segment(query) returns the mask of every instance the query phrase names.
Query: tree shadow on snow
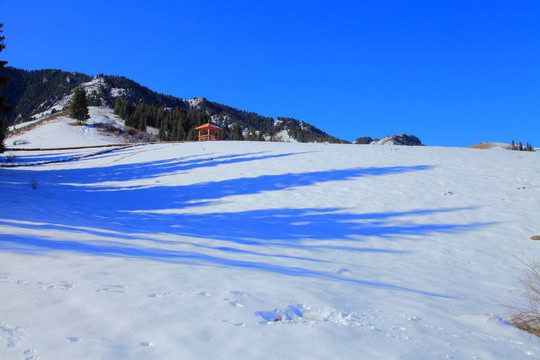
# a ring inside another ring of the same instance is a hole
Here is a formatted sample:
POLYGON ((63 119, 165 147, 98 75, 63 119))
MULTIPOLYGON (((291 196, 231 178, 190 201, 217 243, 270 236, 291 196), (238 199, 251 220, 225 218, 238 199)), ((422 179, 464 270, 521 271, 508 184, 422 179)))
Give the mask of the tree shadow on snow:
POLYGON ((399 254, 403 251, 364 247, 361 242, 368 237, 390 238, 405 236, 468 231, 489 224, 419 224, 410 222, 410 217, 422 218, 433 214, 468 210, 464 208, 418 210, 414 211, 358 214, 348 212, 344 209, 265 209, 237 212, 198 214, 193 213, 167 214, 153 212, 160 210, 187 210, 191 207, 217 203, 231 195, 248 195, 310 186, 320 183, 356 179, 366 176, 387 176, 430 170, 431 166, 409 166, 358 168, 262 176, 176 186, 134 186, 128 182, 132 180, 158 178, 163 175, 183 173, 195 169, 251 161, 261 161, 298 154, 255 154, 249 154, 175 159, 132 165, 121 165, 83 169, 43 170, 37 171, 0 169, 1 200, 3 205, 0 209, 0 250, 33 253, 48 251, 64 251, 103 256, 141 258, 160 261, 249 269, 295 276, 313 277, 433 295, 439 295, 387 284, 360 280, 314 269, 311 264, 325 262, 324 251, 337 249, 358 252, 371 252, 383 254, 399 254), (39 177, 39 189, 33 190, 23 179, 39 177), (94 186, 103 181, 126 182, 118 186, 94 186), (289 266, 281 265, 279 259, 287 259, 289 266), (247 255, 239 261, 236 255, 247 255))

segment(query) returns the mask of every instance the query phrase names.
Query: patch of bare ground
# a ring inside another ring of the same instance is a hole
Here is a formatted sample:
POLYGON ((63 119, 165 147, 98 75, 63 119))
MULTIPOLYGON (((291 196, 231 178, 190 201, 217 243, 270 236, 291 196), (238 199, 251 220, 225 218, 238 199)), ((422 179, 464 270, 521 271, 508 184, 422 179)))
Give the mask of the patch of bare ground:
POLYGON ((482 149, 491 149, 497 146, 495 143, 489 142, 482 142, 482 143, 470 146, 467 146, 467 148, 482 149))
MULTIPOLYGON (((58 118, 62 116, 67 116, 67 112, 66 111, 62 111, 50 115, 45 117, 34 123, 26 126, 22 126, 19 128, 9 132, 8 136, 13 136, 23 134, 32 130, 39 126, 40 126, 45 123, 58 118)), ((18 124, 21 125, 23 124, 18 124)))
POLYGON ((142 143, 157 142, 158 139, 145 132, 142 132, 134 128, 128 127, 118 127, 113 124, 107 123, 96 123, 92 125, 99 129, 100 133, 106 135, 115 136, 123 139, 127 143, 137 143, 144 142, 142 143))

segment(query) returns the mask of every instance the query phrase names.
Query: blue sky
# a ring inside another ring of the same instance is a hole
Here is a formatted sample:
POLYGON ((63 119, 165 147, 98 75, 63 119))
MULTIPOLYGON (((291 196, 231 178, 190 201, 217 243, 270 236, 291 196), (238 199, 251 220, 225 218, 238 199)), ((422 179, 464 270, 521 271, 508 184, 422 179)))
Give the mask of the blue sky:
POLYGON ((6 48, 0 55, 11 66, 29 70, 50 68, 96 75, 101 73, 126 76, 155 91, 187 99, 203 96, 210 100, 263 115, 291 117, 308 122, 337 137, 351 141, 361 136, 382 137, 403 132, 416 135, 427 145, 464 146, 486 141, 507 142, 514 140, 540 145, 540 1, 384 1, 152 1, 54 1, 0 0, 6 48))

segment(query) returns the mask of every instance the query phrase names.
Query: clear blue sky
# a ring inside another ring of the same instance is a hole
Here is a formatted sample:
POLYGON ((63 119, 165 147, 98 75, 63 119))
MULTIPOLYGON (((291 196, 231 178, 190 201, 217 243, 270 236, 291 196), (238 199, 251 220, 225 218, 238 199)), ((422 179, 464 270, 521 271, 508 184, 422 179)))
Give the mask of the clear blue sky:
POLYGON ((100 1, 54 1, 0 0, 0 23, 4 23, 5 48, 0 57, 12 66, 29 70, 50 68, 81 72, 91 75, 104 74, 126 76, 153 90, 186 99, 203 96, 209 100, 272 117, 285 116, 308 122, 337 137, 352 141, 361 136, 382 137, 402 132, 417 135, 426 145, 463 146, 485 141, 508 142, 515 140, 540 145, 540 0, 444 1, 292 1, 100 1))

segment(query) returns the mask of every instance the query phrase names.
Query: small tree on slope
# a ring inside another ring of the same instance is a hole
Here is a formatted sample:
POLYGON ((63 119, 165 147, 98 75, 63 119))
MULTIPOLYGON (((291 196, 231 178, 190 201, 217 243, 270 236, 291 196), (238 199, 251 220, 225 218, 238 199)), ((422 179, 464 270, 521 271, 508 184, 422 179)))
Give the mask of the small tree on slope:
MULTIPOLYGON (((12 108, 8 106, 4 103, 5 99, 2 97, 0 97, 0 153, 5 152, 4 141, 7 134, 7 122, 3 115, 6 114, 12 110, 12 108)), ((3 24, 0 24, 0 53, 5 47, 4 41, 5 37, 1 36, 3 24)), ((0 77, 0 87, 7 85, 10 79, 6 77, 0 77)), ((0 61, 0 70, 8 63, 5 61, 0 61)))
POLYGON ((79 123, 90 118, 88 110, 88 104, 86 96, 86 92, 83 88, 78 87, 75 91, 71 101, 70 112, 70 117, 77 120, 79 123))

